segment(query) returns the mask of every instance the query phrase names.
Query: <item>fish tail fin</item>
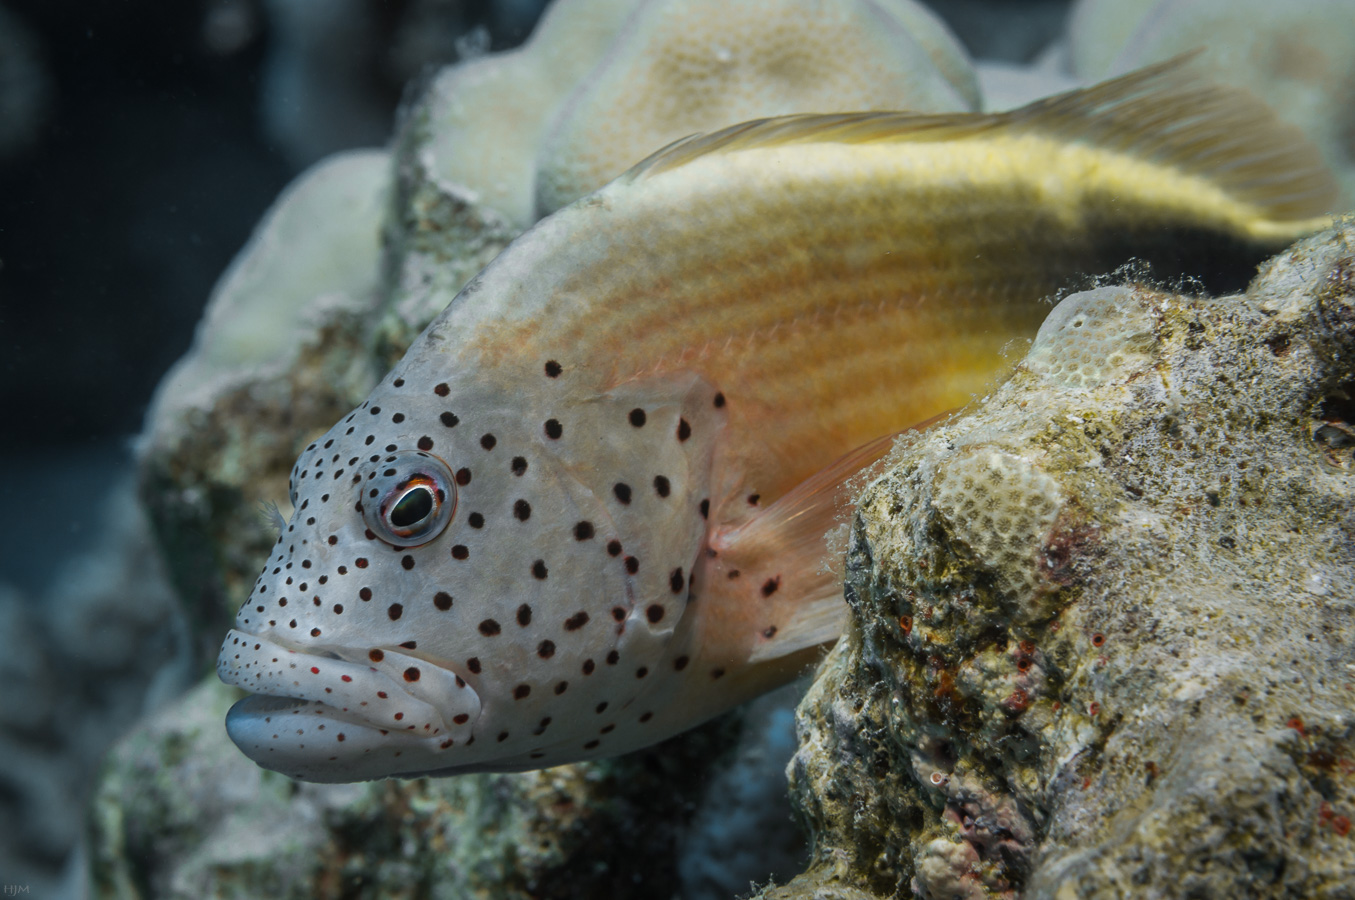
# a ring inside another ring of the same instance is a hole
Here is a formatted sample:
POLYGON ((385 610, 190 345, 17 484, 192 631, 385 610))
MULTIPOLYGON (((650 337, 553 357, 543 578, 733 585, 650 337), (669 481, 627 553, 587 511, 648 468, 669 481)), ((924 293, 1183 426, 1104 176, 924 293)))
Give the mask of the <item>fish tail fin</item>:
MULTIPOLYGON (((877 470, 904 431, 880 437, 850 452, 789 491, 747 522, 715 536, 711 545, 716 554, 707 577, 726 591, 737 581, 731 614, 743 635, 753 635, 746 659, 754 666, 781 661, 799 665, 804 652, 835 641, 845 626, 850 611, 843 598, 841 573, 830 565, 839 548, 831 546, 830 533, 846 524, 852 498, 877 470)), ((943 418, 938 416, 913 428, 925 427, 943 418)))

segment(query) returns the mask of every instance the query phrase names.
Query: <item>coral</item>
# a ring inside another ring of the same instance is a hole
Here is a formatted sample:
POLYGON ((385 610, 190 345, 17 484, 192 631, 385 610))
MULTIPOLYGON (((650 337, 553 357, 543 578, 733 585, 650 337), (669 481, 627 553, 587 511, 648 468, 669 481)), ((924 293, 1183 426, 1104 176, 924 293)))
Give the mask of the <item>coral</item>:
POLYGON ((1131 285, 1074 294, 1056 307, 1011 378, 963 414, 905 441, 888 472, 866 490, 851 534, 846 588, 856 624, 830 656, 800 709, 801 746, 791 766, 793 796, 814 837, 813 861, 805 875, 758 895, 766 900, 821 896, 1031 898, 1154 896, 1355 897, 1355 714, 1355 458, 1350 399, 1355 388, 1355 223, 1300 243, 1267 264, 1244 296, 1209 299, 1131 285))
POLYGON ((427 166, 437 180, 466 188, 472 200, 499 211, 520 229, 534 221, 533 187, 537 152, 553 111, 599 59, 634 6, 636 0, 559 0, 549 6, 529 40, 521 48, 472 60, 439 72, 408 115, 428 121, 427 166))
POLYGON ((606 57, 559 109, 538 154, 536 178, 536 213, 543 216, 596 189, 640 159, 673 140, 755 118, 791 113, 907 109, 938 111, 978 109, 979 99, 974 74, 962 49, 939 20, 911 0, 822 4, 801 0, 767 0, 734 4, 713 0, 652 0, 640 7, 606 57))
POLYGON ((1070 16, 1069 35, 1070 59, 1077 77, 1094 81, 1203 47, 1203 69, 1220 82, 1247 88, 1268 102, 1283 118, 1300 127, 1318 146, 1343 183, 1343 197, 1332 206, 1335 212, 1355 206, 1355 116, 1348 99, 1355 88, 1355 59, 1349 51, 1355 44, 1355 0, 1299 0, 1281 5, 1257 0, 1129 0, 1082 0, 1070 16))
POLYGON ((519 50, 488 56, 443 71, 411 113, 434 123, 435 136, 426 149, 437 177, 469 189, 474 199, 503 213, 519 227, 594 189, 671 140, 759 116, 795 111, 833 112, 865 108, 970 109, 978 107, 977 85, 964 53, 940 21, 912 0, 813 7, 799 0, 765 0, 756 4, 694 3, 654 0, 642 5, 605 0, 563 0, 551 6, 530 41, 519 50), (470 148, 495 147, 493 154, 470 148))

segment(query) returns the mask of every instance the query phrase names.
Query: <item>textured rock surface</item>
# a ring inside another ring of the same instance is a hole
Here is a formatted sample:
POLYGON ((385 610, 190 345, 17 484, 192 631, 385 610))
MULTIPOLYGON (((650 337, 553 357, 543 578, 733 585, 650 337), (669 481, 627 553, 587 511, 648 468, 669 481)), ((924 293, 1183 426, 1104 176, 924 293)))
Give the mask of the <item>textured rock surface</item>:
POLYGON ((807 874, 761 897, 1088 898, 1143 896, 1340 898, 1355 896, 1355 499, 1355 225, 1301 243, 1268 264, 1244 297, 1194 299, 1137 287, 1108 287, 1069 297, 1056 307, 1013 377, 963 415, 916 437, 864 496, 851 539, 847 591, 857 625, 835 649, 800 710, 801 747, 791 767, 793 794, 814 834, 814 860, 807 874))

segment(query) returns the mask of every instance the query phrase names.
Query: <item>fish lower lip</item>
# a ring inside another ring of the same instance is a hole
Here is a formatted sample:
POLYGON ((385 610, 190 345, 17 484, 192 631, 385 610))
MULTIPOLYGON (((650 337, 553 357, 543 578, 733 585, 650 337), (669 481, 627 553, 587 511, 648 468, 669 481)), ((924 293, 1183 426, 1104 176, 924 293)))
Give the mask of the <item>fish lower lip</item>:
POLYGON ((421 660, 407 659, 391 651, 380 667, 347 661, 338 655, 291 648, 267 638, 232 629, 226 636, 216 667, 221 681, 282 703, 279 709, 296 709, 298 704, 317 704, 333 711, 335 717, 388 732, 420 736, 443 735, 468 738, 481 709, 478 694, 452 673, 421 660), (399 676, 413 665, 419 668, 419 678, 414 681, 399 676))

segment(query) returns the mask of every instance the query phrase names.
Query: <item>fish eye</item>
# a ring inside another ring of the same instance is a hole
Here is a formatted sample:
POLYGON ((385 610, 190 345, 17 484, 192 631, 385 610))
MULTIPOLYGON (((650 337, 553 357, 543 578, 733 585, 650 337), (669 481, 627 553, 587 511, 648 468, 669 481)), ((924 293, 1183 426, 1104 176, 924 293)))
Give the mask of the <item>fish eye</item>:
POLYGON ((363 517, 368 528, 381 540, 396 547, 412 547, 430 542, 443 532, 451 520, 457 501, 455 481, 449 469, 441 460, 424 453, 403 453, 374 464, 370 476, 360 482, 363 517))

